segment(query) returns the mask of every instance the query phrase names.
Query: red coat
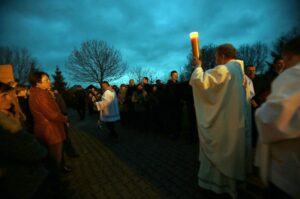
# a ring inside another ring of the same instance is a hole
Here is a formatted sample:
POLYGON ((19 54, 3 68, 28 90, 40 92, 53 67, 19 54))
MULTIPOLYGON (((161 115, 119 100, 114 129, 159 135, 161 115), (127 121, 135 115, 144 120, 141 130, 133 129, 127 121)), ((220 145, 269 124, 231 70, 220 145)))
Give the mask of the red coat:
POLYGON ((30 90, 29 105, 33 116, 34 122, 34 133, 36 137, 47 145, 52 145, 60 143, 65 140, 64 123, 67 123, 68 118, 62 114, 59 108, 54 99, 51 95, 48 90, 44 90, 33 86, 30 90))

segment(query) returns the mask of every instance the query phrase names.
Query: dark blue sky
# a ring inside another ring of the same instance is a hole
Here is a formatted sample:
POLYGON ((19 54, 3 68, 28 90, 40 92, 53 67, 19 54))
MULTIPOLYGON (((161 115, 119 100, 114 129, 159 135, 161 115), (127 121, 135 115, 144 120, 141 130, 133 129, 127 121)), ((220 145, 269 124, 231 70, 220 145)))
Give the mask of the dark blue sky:
POLYGON ((252 0, 247 1, 219 0, 175 0, 171 1, 157 0, 144 1, 130 0, 71 0, 67 1, 51 0, 1 0, 0 21, 1 26, 0 39, 0 46, 16 46, 29 48, 33 56, 37 58, 43 69, 52 75, 56 65, 63 67, 67 59, 74 47, 79 47, 83 41, 92 39, 103 40, 120 51, 125 62, 131 67, 142 66, 157 71, 158 75, 167 74, 174 69, 179 70, 187 61, 186 57, 190 50, 189 33, 193 31, 198 31, 200 35, 200 45, 228 43, 233 43, 237 48, 240 44, 261 41, 271 45, 274 40, 300 22, 299 5, 298 0, 252 0))

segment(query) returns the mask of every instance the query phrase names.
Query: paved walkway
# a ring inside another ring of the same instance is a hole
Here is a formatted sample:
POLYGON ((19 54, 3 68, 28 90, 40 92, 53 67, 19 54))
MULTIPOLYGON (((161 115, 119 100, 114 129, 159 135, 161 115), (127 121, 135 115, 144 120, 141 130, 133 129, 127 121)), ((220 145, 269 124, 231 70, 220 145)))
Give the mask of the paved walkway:
MULTIPOLYGON (((156 133, 142 133, 117 126, 117 131, 119 134, 119 138, 117 142, 109 138, 107 132, 104 128, 100 129, 97 126, 97 116, 87 116, 84 121, 79 121, 77 115, 73 113, 71 117, 72 124, 70 128, 70 134, 73 144, 81 157, 77 158, 67 158, 68 162, 73 168, 72 173, 67 176, 71 183, 70 187, 74 192, 74 198, 91 199, 97 198, 101 199, 126 198, 130 199, 134 198, 139 199, 158 199, 162 198, 173 199, 184 199, 209 198, 197 187, 197 175, 199 166, 198 159, 198 153, 199 147, 196 141, 191 141, 190 136, 182 134, 179 139, 175 140, 170 139, 167 135, 156 133)), ((244 198, 261 198, 257 194, 249 192, 244 198)))

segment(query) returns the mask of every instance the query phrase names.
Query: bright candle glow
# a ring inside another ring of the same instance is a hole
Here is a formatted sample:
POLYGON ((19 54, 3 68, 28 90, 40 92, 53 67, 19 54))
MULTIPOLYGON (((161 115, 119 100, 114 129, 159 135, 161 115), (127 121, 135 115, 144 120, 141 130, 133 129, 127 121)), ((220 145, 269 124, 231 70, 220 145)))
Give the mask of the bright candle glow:
POLYGON ((198 32, 192 32, 191 34, 190 32, 191 46, 192 44, 193 56, 199 58, 200 58, 199 42, 198 37, 199 37, 198 32))

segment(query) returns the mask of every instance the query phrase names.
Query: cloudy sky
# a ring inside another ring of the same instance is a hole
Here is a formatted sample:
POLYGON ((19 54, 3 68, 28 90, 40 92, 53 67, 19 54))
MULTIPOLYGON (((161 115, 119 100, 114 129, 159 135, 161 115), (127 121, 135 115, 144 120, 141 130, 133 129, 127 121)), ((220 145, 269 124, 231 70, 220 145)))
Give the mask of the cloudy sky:
POLYGON ((237 47, 241 44, 261 41, 271 45, 274 40, 300 22, 299 5, 298 0, 250 0, 246 1, 222 0, 175 0, 171 1, 157 0, 71 0, 67 1, 59 0, 1 0, 0 15, 0 46, 15 46, 28 48, 47 73, 54 74, 55 65, 59 65, 67 76, 64 66, 67 59, 74 47, 79 47, 83 41, 94 39, 105 41, 121 52, 124 61, 131 67, 141 66, 150 68, 160 74, 167 74, 174 69, 179 70, 187 62, 186 58, 190 50, 189 32, 198 31, 200 35, 200 45, 230 43, 237 47))

